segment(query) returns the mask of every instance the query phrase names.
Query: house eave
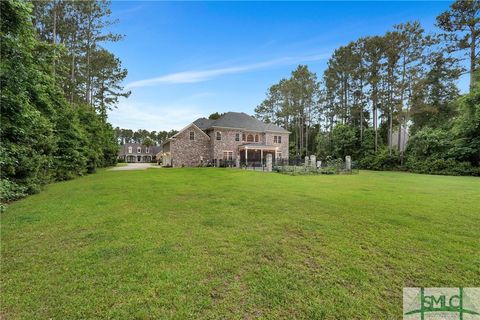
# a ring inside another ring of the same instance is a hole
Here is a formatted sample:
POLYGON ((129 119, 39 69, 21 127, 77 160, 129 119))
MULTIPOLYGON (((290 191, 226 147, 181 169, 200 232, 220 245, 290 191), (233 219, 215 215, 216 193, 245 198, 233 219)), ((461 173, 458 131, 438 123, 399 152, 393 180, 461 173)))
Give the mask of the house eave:
POLYGON ((228 127, 216 126, 212 126, 208 128, 205 130, 212 129, 216 129, 214 128, 221 129, 239 130, 247 132, 266 133, 286 133, 290 134, 292 132, 287 131, 283 131, 267 130, 254 130, 243 128, 228 127))

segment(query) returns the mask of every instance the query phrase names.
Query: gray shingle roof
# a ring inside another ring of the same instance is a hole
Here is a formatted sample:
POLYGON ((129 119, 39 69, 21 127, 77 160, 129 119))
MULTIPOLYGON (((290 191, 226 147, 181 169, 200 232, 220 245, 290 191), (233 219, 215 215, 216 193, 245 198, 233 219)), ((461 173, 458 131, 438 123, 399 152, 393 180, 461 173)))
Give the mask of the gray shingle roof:
POLYGON ((208 129, 215 120, 211 120, 206 118, 199 118, 193 122, 196 126, 202 130, 204 130, 208 129))
POLYGON ((194 122, 200 129, 205 130, 211 127, 215 127, 236 128, 254 131, 263 132, 269 131, 276 132, 282 132, 287 133, 288 131, 276 125, 272 124, 268 124, 261 121, 251 116, 244 113, 232 112, 227 112, 218 119, 216 120, 211 120, 203 118, 198 119, 194 122))

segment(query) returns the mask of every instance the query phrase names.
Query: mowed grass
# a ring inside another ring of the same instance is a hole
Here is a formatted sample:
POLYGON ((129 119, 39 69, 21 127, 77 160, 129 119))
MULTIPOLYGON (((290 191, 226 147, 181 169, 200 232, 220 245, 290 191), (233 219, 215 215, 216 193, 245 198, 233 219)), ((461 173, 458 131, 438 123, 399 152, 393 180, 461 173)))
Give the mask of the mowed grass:
POLYGON ((169 318, 174 319, 303 319, 400 319, 402 312, 402 288, 416 286, 435 287, 480 286, 480 178, 453 177, 362 171, 357 175, 321 176, 291 176, 226 169, 187 169, 150 169, 143 171, 102 172, 75 180, 51 185, 42 192, 11 205, 1 218, 1 317, 9 319, 169 318))

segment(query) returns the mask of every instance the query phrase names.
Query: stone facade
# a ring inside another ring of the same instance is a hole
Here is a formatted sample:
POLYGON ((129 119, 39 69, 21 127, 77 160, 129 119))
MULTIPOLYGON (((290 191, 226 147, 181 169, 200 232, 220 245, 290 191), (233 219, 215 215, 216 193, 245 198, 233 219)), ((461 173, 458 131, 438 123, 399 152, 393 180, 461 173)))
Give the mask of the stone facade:
MULTIPOLYGON (((275 160, 280 156, 283 159, 288 159, 289 134, 285 129, 277 128, 284 132, 277 132, 269 131, 263 132, 248 130, 237 128, 217 127, 213 126, 203 130, 193 123, 183 129, 177 134, 169 139, 163 146, 162 159, 163 166, 181 167, 186 166, 213 165, 218 165, 228 159, 230 165, 237 166, 240 164, 240 159, 245 160, 245 152, 248 152, 248 160, 252 162, 253 155, 259 155, 262 149, 264 163, 268 153, 274 154, 275 160), (193 141, 190 136, 193 131, 194 137, 193 141)), ((258 156, 255 161, 260 161, 258 156)))
POLYGON ((288 159, 289 153, 289 134, 287 133, 266 133, 266 145, 278 146, 278 150, 281 154, 281 158, 284 159, 288 159), (281 136, 281 143, 275 143, 274 137, 276 136, 281 136))
POLYGON ((160 146, 147 146, 137 143, 127 143, 120 146, 118 154, 118 160, 121 161, 130 163, 141 162, 143 163, 148 162, 152 162, 156 161, 156 155, 160 150, 160 146))
POLYGON ((171 160, 171 166, 175 167, 190 166, 196 166, 203 165, 210 157, 209 147, 210 143, 210 137, 194 125, 193 124, 180 132, 176 137, 172 139, 168 145, 168 151, 170 154, 171 160), (190 136, 193 131, 193 140, 190 139, 190 136))
POLYGON ((211 146, 212 153, 211 154, 211 159, 223 159, 223 151, 231 151, 233 152, 232 156, 235 160, 239 155, 239 145, 243 144, 242 139, 242 132, 239 130, 216 128, 208 132, 211 140, 212 141, 211 146), (217 133, 220 133, 221 140, 217 140, 217 133), (239 141, 236 141, 236 137, 237 133, 239 137, 239 141))

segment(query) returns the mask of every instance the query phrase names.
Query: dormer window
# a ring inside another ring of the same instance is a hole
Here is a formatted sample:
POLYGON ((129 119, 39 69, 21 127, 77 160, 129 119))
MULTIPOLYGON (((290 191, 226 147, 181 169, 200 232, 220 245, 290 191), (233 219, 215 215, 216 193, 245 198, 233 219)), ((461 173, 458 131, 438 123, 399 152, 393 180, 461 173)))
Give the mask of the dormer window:
POLYGON ((190 141, 191 140, 195 140, 195 135, 194 131, 190 131, 189 134, 190 141))
POLYGON ((133 151, 132 152, 132 147, 130 147, 132 146, 128 147, 128 152, 130 155, 133 151))
POLYGON ((141 147, 137 147, 137 153, 141 153, 141 147))
POLYGON ((221 132, 216 132, 216 140, 221 140, 221 132))

